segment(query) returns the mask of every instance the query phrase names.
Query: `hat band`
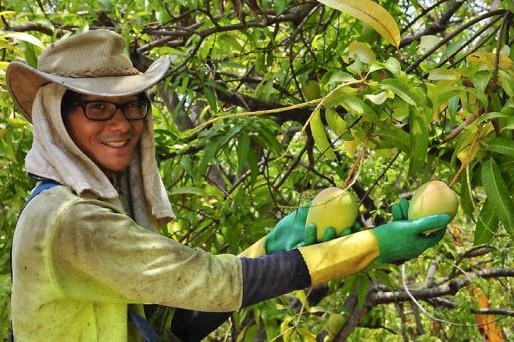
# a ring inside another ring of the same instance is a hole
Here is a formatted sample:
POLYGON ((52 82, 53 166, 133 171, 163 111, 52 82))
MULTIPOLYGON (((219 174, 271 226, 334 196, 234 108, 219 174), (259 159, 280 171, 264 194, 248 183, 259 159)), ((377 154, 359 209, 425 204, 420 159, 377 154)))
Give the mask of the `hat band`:
POLYGON ((105 69, 87 70, 78 72, 68 73, 58 73, 41 70, 40 71, 55 75, 56 76, 71 78, 89 78, 100 77, 123 76, 127 76, 138 75, 142 73, 136 69, 132 67, 132 68, 109 69, 105 69))

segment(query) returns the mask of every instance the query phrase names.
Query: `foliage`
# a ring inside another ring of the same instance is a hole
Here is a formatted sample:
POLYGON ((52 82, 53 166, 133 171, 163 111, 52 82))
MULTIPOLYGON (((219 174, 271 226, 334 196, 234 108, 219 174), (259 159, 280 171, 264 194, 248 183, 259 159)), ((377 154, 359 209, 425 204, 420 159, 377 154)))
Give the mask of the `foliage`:
MULTIPOLYGON (((212 340, 234 333, 238 340, 310 340, 327 334, 327 320, 341 314, 345 322, 338 332, 330 332, 329 339, 373 337, 379 340, 418 339, 430 341, 486 338, 484 330, 477 329, 477 315, 493 314, 506 339, 513 338, 514 301, 512 295, 514 214, 512 196, 514 185, 512 137, 514 110, 514 70, 512 46, 512 5, 508 2, 478 1, 378 1, 400 27, 401 41, 371 29, 384 20, 376 20, 326 7, 322 2, 345 11, 345 5, 369 3, 349 1, 220 1, 90 1, 82 2, 4 1, 2 10, 3 28, 0 34, 3 56, 0 67, 2 77, 8 62, 19 58, 34 66, 43 46, 71 32, 103 27, 115 29, 128 39, 133 63, 144 70, 155 57, 169 55, 174 63, 165 81, 153 92, 158 159, 178 219, 161 232, 194 247, 198 246, 215 253, 238 253, 265 234, 278 219, 328 185, 351 187, 360 199, 362 224, 369 227, 389 220, 388 207, 429 179, 438 178, 450 184, 461 196, 461 209, 440 246, 403 266, 374 268, 308 293, 300 291, 244 309, 234 317, 232 330, 226 325, 211 335, 212 340), (489 299, 489 309, 480 306, 471 287, 479 287, 489 299)), ((0 259, 2 278, 2 335, 7 329, 10 243, 18 211, 32 184, 25 176, 22 162, 31 140, 30 127, 15 113, 2 81, 0 132, 0 217, 2 229, 0 259)), ((386 32, 395 31, 388 23, 386 32)))

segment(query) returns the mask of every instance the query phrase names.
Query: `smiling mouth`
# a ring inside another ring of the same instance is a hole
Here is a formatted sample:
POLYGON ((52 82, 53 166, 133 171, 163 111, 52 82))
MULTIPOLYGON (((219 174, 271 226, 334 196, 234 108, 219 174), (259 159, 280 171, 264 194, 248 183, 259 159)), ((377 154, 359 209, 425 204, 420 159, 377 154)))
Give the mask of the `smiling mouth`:
POLYGON ((111 147, 118 148, 123 147, 129 144, 130 140, 128 138, 127 140, 119 141, 106 141, 102 143, 105 145, 111 147))

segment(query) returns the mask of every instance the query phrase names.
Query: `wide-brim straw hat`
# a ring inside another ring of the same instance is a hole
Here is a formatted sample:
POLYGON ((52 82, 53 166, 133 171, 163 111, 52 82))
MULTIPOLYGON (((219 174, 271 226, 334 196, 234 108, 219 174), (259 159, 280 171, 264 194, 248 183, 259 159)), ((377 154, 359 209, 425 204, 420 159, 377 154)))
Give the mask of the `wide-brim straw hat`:
POLYGON ((146 90, 161 80, 169 69, 170 61, 168 57, 161 58, 152 63, 145 72, 138 71, 133 65, 125 52, 125 42, 120 35, 112 31, 102 29, 89 31, 71 36, 53 43, 39 55, 37 70, 21 62, 10 62, 6 72, 6 82, 9 93, 17 107, 30 122, 31 120, 33 102, 39 87, 50 82, 58 83, 71 90, 88 95, 111 96, 125 96, 137 94, 146 90))

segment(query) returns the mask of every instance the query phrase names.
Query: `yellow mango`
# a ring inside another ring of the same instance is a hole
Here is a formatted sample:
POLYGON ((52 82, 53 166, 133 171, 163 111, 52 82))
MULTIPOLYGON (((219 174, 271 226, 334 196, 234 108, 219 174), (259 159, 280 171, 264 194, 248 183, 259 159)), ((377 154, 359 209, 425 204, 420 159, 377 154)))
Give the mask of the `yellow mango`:
POLYGON ((408 219, 412 220, 431 215, 440 214, 448 214, 454 217, 458 211, 459 203, 459 196, 444 182, 435 180, 437 181, 429 181, 418 188, 414 193, 409 203, 408 219))
POLYGON ((325 229, 329 227, 333 227, 339 235, 345 229, 353 226, 357 218, 358 212, 358 204, 354 195, 350 192, 337 187, 330 187, 323 190, 316 195, 312 201, 306 220, 306 224, 315 223, 317 227, 317 237, 318 241, 322 239, 325 229))

